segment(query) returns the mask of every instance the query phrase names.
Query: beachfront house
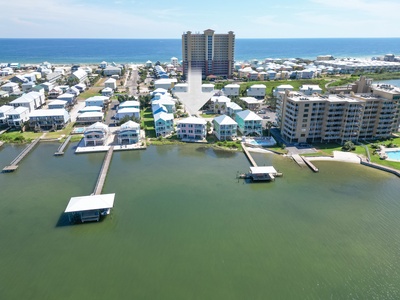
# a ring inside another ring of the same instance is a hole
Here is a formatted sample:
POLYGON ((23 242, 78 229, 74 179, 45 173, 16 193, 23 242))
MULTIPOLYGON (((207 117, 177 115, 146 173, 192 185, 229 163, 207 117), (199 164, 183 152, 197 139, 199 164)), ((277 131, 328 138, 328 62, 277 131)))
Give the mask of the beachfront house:
POLYGON ((92 124, 98 122, 102 122, 104 118, 104 113, 102 112, 83 112, 77 116, 76 123, 79 124, 85 125, 92 124))
POLYGON ((264 99, 264 98, 266 94, 266 86, 263 84, 254 84, 248 88, 246 92, 248 97, 253 97, 259 99, 264 99))
POLYGON ((116 79, 112 78, 107 79, 104 83, 104 87, 107 88, 112 88, 110 89, 115 90, 117 87, 117 83, 116 79))
POLYGON ((51 109, 66 109, 68 106, 68 102, 64 100, 57 100, 59 99, 51 101, 48 104, 48 108, 51 109))
POLYGON ((26 123, 29 119, 29 111, 28 107, 20 106, 16 108, 7 112, 7 123, 9 127, 16 128, 23 128, 25 121, 26 123))
POLYGON ((119 144, 134 144, 140 142, 140 125, 137 123, 130 120, 120 126, 120 129, 117 137, 118 143, 119 144))
POLYGON ((103 96, 94 96, 85 100, 85 106, 100 106, 104 108, 108 105, 109 101, 109 97, 103 96))
POLYGON ((7 123, 7 116, 8 112, 12 111, 14 108, 13 106, 5 105, 4 105, 0 107, 0 126, 6 125, 7 123))
POLYGON ((107 68, 108 64, 106 61, 102 61, 99 65, 99 68, 103 69, 107 68))
POLYGON ((227 84, 222 90, 225 96, 239 96, 240 86, 239 84, 227 84))
POLYGON ((36 92, 28 92, 30 93, 25 94, 18 98, 10 102, 10 106, 11 105, 16 108, 21 106, 26 107, 29 109, 29 113, 36 109, 40 108, 44 103, 45 105, 45 96, 40 93, 36 92))
POLYGON ((36 131, 53 130, 59 130, 65 127, 65 126, 70 120, 70 116, 68 112, 64 109, 39 109, 32 111, 29 115, 29 126, 32 130, 36 131))
POLYGON ((174 128, 174 126, 173 122, 174 118, 173 114, 169 113, 161 112, 154 115, 154 120, 155 126, 156 136, 165 136, 169 135, 173 132, 174 128))
POLYGON ((1 90, 8 92, 10 94, 12 94, 20 91, 19 86, 17 83, 16 83, 11 82, 7 83, 1 86, 1 90))
POLYGON ((177 126, 177 134, 178 138, 179 138, 186 141, 195 140, 205 140, 207 132, 206 123, 208 122, 202 118, 193 117, 189 117, 178 121, 177 126))
POLYGON ((87 146, 104 146, 110 133, 108 126, 100 122, 96 122, 90 126, 85 128, 84 133, 84 145, 87 146))
POLYGON ((262 136, 262 118, 253 112, 249 110, 245 110, 245 111, 238 112, 235 117, 235 121, 236 121, 238 125, 238 129, 242 135, 246 136, 249 135, 255 135, 262 136))
POLYGON ((213 124, 213 132, 215 136, 216 136, 218 140, 233 140, 237 135, 237 123, 230 117, 226 115, 222 115, 215 118, 214 117, 213 124))

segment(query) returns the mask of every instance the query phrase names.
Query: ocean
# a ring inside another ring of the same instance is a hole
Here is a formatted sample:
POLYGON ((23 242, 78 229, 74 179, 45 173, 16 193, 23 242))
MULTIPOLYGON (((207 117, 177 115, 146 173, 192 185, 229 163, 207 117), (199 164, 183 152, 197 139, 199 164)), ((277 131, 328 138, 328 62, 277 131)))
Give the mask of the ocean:
MULTIPOLYGON (((165 62, 169 62, 172 56, 182 59, 180 39, 0 39, 0 62, 39 63, 46 61, 57 64, 88 63, 93 63, 97 64, 104 60, 109 62, 126 63, 143 63, 147 60, 165 62)), ((338 57, 357 57, 370 58, 374 56, 382 56, 388 53, 400 54, 400 38, 313 38, 311 39, 236 39, 235 50, 235 61, 242 61, 254 59, 277 58, 299 58, 314 59, 319 55, 329 54, 338 57)))

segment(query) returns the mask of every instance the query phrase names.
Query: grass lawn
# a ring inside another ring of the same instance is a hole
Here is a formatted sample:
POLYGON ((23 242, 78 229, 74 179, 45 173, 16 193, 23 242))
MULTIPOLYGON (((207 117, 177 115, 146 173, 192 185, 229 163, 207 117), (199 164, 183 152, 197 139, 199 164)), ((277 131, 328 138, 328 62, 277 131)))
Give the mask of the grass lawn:
MULTIPOLYGON (((390 142, 400 147, 400 137, 398 138, 393 138, 392 140, 380 141, 374 141, 370 143, 364 143, 368 148, 370 156, 370 161, 377 164, 384 166, 390 167, 394 169, 400 170, 400 162, 396 162, 384 160, 380 159, 379 154, 373 154, 375 149, 370 145, 377 144, 387 146, 390 142)), ((313 146, 319 151, 316 153, 302 154, 302 156, 333 156, 333 151, 342 151, 342 146, 338 144, 334 143, 325 144, 323 143, 314 143, 313 146)), ((355 150, 350 152, 366 157, 367 157, 367 152, 364 146, 360 145, 357 145, 355 150)))
POLYGON ((90 88, 86 91, 82 93, 78 96, 78 100, 85 100, 91 97, 96 96, 100 96, 102 88, 95 87, 91 87, 93 88, 90 88))
POLYGON ((0 140, 7 142, 14 143, 24 143, 29 142, 35 139, 40 137, 43 133, 35 133, 30 131, 26 132, 14 131, 10 131, 5 133, 0 136, 0 140))
POLYGON ((201 114, 199 115, 203 118, 214 118, 220 115, 218 114, 201 114))
POLYGON ((59 138, 63 135, 69 135, 73 129, 73 123, 69 123, 64 129, 58 131, 52 132, 47 132, 45 136, 45 138, 51 139, 55 138, 53 139, 59 138))
POLYGON ((155 138, 156 136, 156 134, 154 126, 154 119, 151 108, 146 108, 145 110, 141 110, 141 126, 145 131, 147 139, 148 138, 155 138))

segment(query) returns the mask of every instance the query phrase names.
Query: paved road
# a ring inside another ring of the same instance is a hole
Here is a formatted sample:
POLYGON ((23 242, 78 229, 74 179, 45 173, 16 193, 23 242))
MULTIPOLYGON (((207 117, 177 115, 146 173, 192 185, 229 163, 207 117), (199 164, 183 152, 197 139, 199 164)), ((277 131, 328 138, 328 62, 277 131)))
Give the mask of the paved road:
POLYGON ((105 124, 113 126, 115 123, 114 117, 117 111, 116 109, 119 104, 118 100, 112 100, 112 101, 108 107, 108 108, 105 120, 105 124))
MULTIPOLYGON (((129 94, 132 95, 136 95, 137 93, 137 86, 138 74, 138 70, 136 65, 130 65, 130 68, 132 68, 131 75, 130 79, 125 81, 125 87, 129 88, 129 94)), ((125 77, 128 78, 128 77, 129 76, 125 77)))

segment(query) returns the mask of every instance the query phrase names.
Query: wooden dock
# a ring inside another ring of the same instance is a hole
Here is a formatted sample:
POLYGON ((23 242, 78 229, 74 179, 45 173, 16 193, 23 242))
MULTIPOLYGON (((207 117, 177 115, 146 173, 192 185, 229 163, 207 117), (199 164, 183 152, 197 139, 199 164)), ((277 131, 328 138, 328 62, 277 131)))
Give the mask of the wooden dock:
POLYGON ((301 159, 300 155, 296 154, 294 154, 293 153, 292 158, 300 167, 302 167, 306 165, 302 158, 301 159))
POLYGON ((19 162, 35 147, 40 140, 40 138, 37 138, 28 145, 9 165, 4 168, 3 167, 3 172, 11 172, 15 171, 18 167, 19 162))
POLYGON ((313 164, 305 157, 301 157, 307 166, 314 172, 319 172, 319 169, 313 164))
POLYGON ((57 152, 54 153, 55 156, 59 156, 64 155, 64 151, 65 149, 72 137, 72 135, 68 135, 66 139, 60 146, 57 151, 57 152))
POLYGON ((5 143, 2 141, 0 141, 0 147, 5 143))
POLYGON ((246 156, 253 167, 257 167, 257 165, 255 161, 247 149, 243 142, 242 143, 241 142, 242 148, 246 156))
POLYGON ((113 154, 114 148, 115 147, 111 146, 108 151, 104 159, 102 167, 94 190, 93 195, 100 195, 102 191, 105 181, 113 154))

